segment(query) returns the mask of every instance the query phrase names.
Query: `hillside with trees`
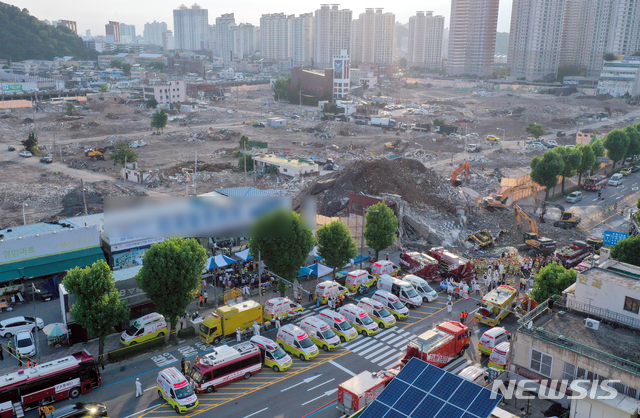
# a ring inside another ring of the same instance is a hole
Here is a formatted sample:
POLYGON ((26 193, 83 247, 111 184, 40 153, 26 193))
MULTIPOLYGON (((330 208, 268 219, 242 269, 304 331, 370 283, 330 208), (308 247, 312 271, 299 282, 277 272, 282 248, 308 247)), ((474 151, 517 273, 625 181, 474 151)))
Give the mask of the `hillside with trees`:
POLYGON ((51 60, 57 56, 72 56, 77 59, 86 59, 95 58, 95 51, 88 50, 81 38, 65 27, 55 27, 47 24, 30 15, 28 9, 23 9, 4 3, 0 2, 0 40, 0 58, 9 59, 13 61, 21 61, 27 59, 51 60))

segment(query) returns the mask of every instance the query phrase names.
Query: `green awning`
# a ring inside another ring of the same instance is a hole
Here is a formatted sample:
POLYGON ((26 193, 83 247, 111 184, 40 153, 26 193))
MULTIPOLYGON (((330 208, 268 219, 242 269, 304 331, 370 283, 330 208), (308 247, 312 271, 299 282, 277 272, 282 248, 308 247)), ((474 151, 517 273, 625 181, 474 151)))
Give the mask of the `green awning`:
POLYGON ((5 264, 0 265, 0 283, 18 279, 26 279, 40 277, 64 272, 76 267, 85 267, 90 265, 99 260, 105 260, 104 253, 100 247, 93 247, 93 248, 42 257, 5 264))

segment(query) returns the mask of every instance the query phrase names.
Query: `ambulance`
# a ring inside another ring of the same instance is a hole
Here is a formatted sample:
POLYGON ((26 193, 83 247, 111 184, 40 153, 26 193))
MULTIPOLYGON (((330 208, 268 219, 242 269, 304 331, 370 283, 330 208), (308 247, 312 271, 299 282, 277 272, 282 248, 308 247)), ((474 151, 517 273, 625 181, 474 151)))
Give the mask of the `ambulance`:
POLYGON ((301 305, 292 301, 288 298, 284 297, 276 297, 268 300, 264 306, 263 312, 263 316, 266 321, 273 321, 276 317, 283 318, 288 318, 295 317, 301 314, 303 310, 301 305))
POLYGON ((378 261, 372 265, 371 270, 371 275, 378 277, 382 275, 387 274, 391 276, 396 276, 401 273, 401 268, 389 261, 378 261))
POLYGON ((415 275, 407 275, 402 278, 402 280, 409 282, 414 288, 417 291, 418 295, 422 297, 423 302, 430 302, 435 301, 438 297, 438 293, 430 286, 426 280, 415 275))
POLYGON ((396 324, 396 320, 392 314, 386 308, 383 304, 367 297, 363 297, 359 302, 357 306, 361 308, 371 316, 373 320, 377 323, 380 329, 390 328, 392 326, 396 324))
POLYGON ((392 313, 397 320, 401 320, 405 319, 409 317, 409 310, 403 302, 396 296, 389 292, 382 290, 378 290, 372 295, 372 299, 381 303, 392 313))
POLYGON ((325 309, 320 312, 319 318, 325 322, 339 337, 342 343, 350 341, 356 338, 358 334, 356 330, 346 318, 341 314, 329 309, 325 309))
POLYGON ((185 377, 174 367, 170 367, 160 371, 157 378, 156 385, 159 397, 167 402, 178 414, 192 411, 198 407, 199 401, 191 386, 185 377))
POLYGON ((253 336, 250 340, 250 342, 257 346, 260 351, 264 365, 271 368, 276 372, 287 370, 292 364, 292 359, 277 342, 262 336, 253 336))
POLYGON ((377 323, 371 318, 367 312, 353 304, 346 304, 338 309, 338 313, 346 317, 349 322, 355 327, 356 331, 364 336, 370 336, 376 334, 379 330, 377 323))
POLYGON ((320 304, 327 304, 329 298, 334 297, 339 297, 340 295, 344 295, 348 293, 348 289, 342 286, 338 283, 334 281, 325 281, 318 284, 316 287, 314 294, 315 300, 320 299, 320 304))
POLYGON ((278 330, 276 342, 282 345, 283 349, 289 353, 298 357, 303 361, 313 359, 319 355, 319 350, 304 331, 298 327, 292 324, 286 324, 278 330))
POLYGON ((502 342, 495 346, 489 358, 488 367, 501 371, 508 369, 508 364, 507 359, 509 355, 510 347, 510 342, 502 342))
POLYGON ((502 342, 509 341, 511 337, 509 333, 505 328, 501 327, 494 327, 485 332, 480 339, 478 345, 478 349, 482 354, 490 355, 495 346, 502 342))
POLYGON ((135 320, 133 324, 125 331, 121 335, 120 342, 127 346, 132 345, 152 339, 159 336, 165 336, 168 332, 167 324, 163 316, 154 312, 139 318, 135 320))
POLYGON ((345 284, 346 288, 353 292, 357 292, 361 286, 369 287, 374 286, 377 280, 377 277, 370 274, 365 270, 354 270, 348 274, 345 280, 345 284))
POLYGON ((299 326, 302 330, 306 332, 309 337, 317 346, 325 351, 327 351, 339 348, 340 344, 340 339, 331 329, 326 323, 317 317, 312 316, 304 318, 300 321, 299 326))
POLYGON ((422 299, 418 294, 413 286, 408 282, 385 274, 380 276, 377 283, 377 288, 391 293, 395 295, 403 302, 416 308, 422 305, 422 299))

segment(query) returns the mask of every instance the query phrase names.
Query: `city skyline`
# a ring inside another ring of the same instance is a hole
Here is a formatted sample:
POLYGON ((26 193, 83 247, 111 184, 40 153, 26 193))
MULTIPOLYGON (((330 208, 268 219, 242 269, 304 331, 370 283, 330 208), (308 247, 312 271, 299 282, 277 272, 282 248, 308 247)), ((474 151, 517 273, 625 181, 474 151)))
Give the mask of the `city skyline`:
MULTIPOLYGON (((281 13, 298 15, 318 10, 323 2, 311 3, 303 3, 286 0, 273 6, 253 0, 242 0, 229 7, 220 8, 218 4, 204 1, 182 2, 178 0, 157 0, 150 9, 147 4, 139 5, 123 0, 114 0, 109 3, 109 9, 96 13, 95 7, 85 1, 77 0, 64 0, 65 7, 61 8, 59 3, 43 2, 39 0, 9 0, 5 3, 21 8, 27 8, 31 15, 41 20, 55 20, 64 19, 76 21, 79 34, 84 34, 88 28, 94 36, 104 34, 105 24, 110 20, 137 26, 140 35, 145 23, 154 21, 165 22, 173 31, 173 10, 184 4, 188 7, 195 3, 209 10, 209 22, 215 21, 216 17, 228 13, 235 13, 237 23, 250 23, 258 27, 262 14, 281 13)), ((394 4, 390 7, 357 0, 339 3, 341 8, 352 10, 355 18, 367 8, 381 8, 396 15, 396 22, 407 24, 409 20, 418 10, 433 11, 435 15, 445 16, 445 27, 449 27, 451 1, 428 0, 419 4, 410 4, 404 5, 394 4)), ((512 0, 501 0, 500 5, 497 32, 509 32, 512 0)))

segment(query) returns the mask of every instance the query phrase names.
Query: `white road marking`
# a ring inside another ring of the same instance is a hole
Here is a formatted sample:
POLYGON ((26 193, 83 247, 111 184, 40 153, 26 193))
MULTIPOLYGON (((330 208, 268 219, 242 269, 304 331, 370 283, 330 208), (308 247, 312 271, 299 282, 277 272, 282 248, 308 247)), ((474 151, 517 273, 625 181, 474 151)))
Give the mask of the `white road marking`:
POLYGON ((143 392, 144 392, 155 389, 157 388, 154 386, 150 387, 146 389, 145 388, 143 392))
POLYGON ((355 373, 341 365, 332 360, 327 363, 329 363, 342 370, 346 373, 352 376, 356 376, 356 373, 355 373))
MULTIPOLYGON (((391 352, 387 352, 377 357, 370 360, 373 363, 378 364, 379 361, 389 358, 390 354, 395 362, 396 357, 397 359, 398 354, 399 353, 394 350, 391 352)), ((384 364, 385 363, 384 361, 380 364, 384 364)))
POLYGON ((395 365, 400 363, 400 361, 403 356, 397 356, 399 357, 395 357, 390 360, 377 364, 383 368, 388 368, 395 365))
POLYGON ((390 338, 392 338, 397 337, 397 333, 392 333, 394 334, 389 334, 387 335, 383 338, 379 338, 380 341, 384 341, 390 338))
POLYGON ((125 417, 123 418, 130 418, 140 414, 157 407, 159 404, 157 405, 155 405, 140 411, 125 417))
POLYGON ((307 391, 310 391, 321 386, 331 382, 335 380, 335 378, 333 378, 327 381, 317 385, 313 387, 308 389, 307 391))
POLYGON ((344 347, 354 352, 356 352, 370 345, 371 344, 378 342, 378 341, 374 339, 370 339, 366 340, 365 338, 365 340, 353 345, 347 346, 344 347))
POLYGON ((308 383, 322 375, 322 372, 321 374, 304 379, 300 382, 284 389, 280 391, 282 392, 286 391, 292 388, 296 387, 305 383, 308 383))
POLYGON ((394 329, 392 328, 388 329, 387 329, 377 334, 375 337, 382 340, 382 337, 387 335, 394 331, 394 329))
POLYGON ((303 406, 319 399, 326 396, 329 396, 338 391, 337 387, 336 389, 330 390, 331 391, 326 391, 324 394, 319 396, 304 403, 301 405, 303 406))
POLYGON ((365 359, 369 359, 376 355, 377 355, 384 351, 389 351, 389 348, 385 346, 378 350, 371 353, 365 357, 365 359))
POLYGON ((394 342, 402 340, 405 341, 406 339, 405 337, 400 335, 395 338, 392 339, 388 341, 386 341, 386 343, 391 345, 394 342))
POLYGON ((393 347, 397 348, 408 345, 406 340, 403 340, 395 344, 393 344, 393 347))
POLYGON ((268 407, 266 407, 262 409, 246 416, 243 418, 248 418, 255 415, 268 409, 268 407))
POLYGON ((380 344, 376 344, 358 353, 361 357, 362 356, 367 353, 380 347, 382 345, 380 344))

